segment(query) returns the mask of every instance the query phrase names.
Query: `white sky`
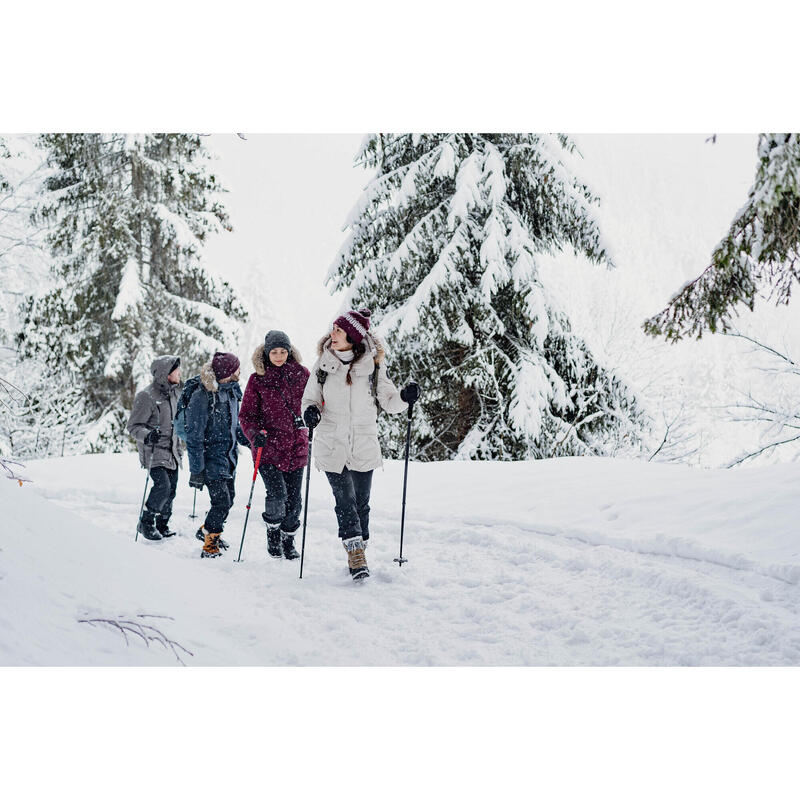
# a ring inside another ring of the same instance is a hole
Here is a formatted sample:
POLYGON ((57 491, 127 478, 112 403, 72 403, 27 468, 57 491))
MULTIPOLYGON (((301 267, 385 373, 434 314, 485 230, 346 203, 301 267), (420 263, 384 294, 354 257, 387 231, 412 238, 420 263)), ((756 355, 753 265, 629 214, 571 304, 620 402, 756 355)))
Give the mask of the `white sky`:
POLYGON ((235 232, 212 238, 206 249, 208 263, 239 288, 241 297, 252 309, 245 348, 253 348, 270 328, 277 327, 286 331, 309 363, 316 343, 336 315, 340 302, 329 294, 322 281, 345 237, 343 224, 371 174, 354 166, 353 160, 364 135, 280 134, 246 134, 247 141, 230 134, 209 136, 208 146, 220 156, 215 168, 228 192, 225 200, 235 232))
MULTIPOLYGON (((309 362, 316 342, 338 312, 340 303, 323 285, 324 276, 344 240, 343 223, 372 174, 354 167, 353 159, 364 136, 359 134, 246 134, 246 142, 233 134, 212 135, 206 144, 220 156, 214 167, 228 191, 225 200, 235 232, 212 238, 206 249, 208 263, 234 284, 253 313, 243 348, 247 353, 272 326, 284 329, 309 362)), ((755 135, 722 135, 714 145, 705 142, 706 134, 662 135, 581 135, 575 137, 584 156, 580 169, 601 198, 600 221, 617 257, 617 264, 643 306, 653 314, 685 280, 703 270, 713 245, 722 237, 734 212, 742 205, 754 173, 755 135)))

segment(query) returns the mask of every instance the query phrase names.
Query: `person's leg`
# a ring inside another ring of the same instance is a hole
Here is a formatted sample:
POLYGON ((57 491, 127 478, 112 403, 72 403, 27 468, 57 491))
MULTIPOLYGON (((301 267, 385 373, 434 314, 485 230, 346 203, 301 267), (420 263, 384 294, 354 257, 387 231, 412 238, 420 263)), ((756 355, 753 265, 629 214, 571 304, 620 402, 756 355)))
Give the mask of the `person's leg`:
POLYGON ((159 540, 163 537, 155 529, 156 518, 161 509, 169 492, 169 480, 164 467, 155 467, 150 469, 150 477, 152 484, 141 517, 139 530, 145 538, 159 540))
POLYGON ((354 580, 367 577, 369 573, 364 552, 364 546, 353 477, 354 473, 345 468, 341 474, 326 472, 335 500, 335 509, 339 526, 339 536, 347 553, 349 571, 354 580))
POLYGON ((203 535, 204 544, 202 557, 215 557, 220 555, 219 547, 222 530, 232 504, 230 480, 224 479, 206 482, 211 502, 211 507, 207 515, 201 531, 203 535))
POLYGON ((271 464, 262 464, 259 470, 265 485, 266 492, 265 503, 265 511, 262 516, 266 524, 267 532, 267 548, 270 556, 277 558, 282 557, 282 539, 280 531, 281 524, 286 514, 287 489, 283 473, 275 466, 271 464))
POLYGON ((356 508, 359 519, 361 531, 361 536, 365 543, 369 540, 369 520, 370 508, 369 504, 373 471, 362 472, 350 471, 354 489, 356 508))
POLYGON ((232 504, 231 493, 231 489, 228 480, 223 479, 214 481, 208 481, 206 485, 208 489, 211 505, 207 515, 203 526, 207 532, 221 534, 230 509, 232 504))
POLYGON ((172 469, 164 468, 168 482, 167 495, 155 522, 157 530, 161 533, 162 537, 167 537, 175 535, 175 531, 171 531, 168 524, 172 513, 173 502, 176 494, 178 479, 178 469, 172 469))
POLYGON ((294 545, 294 534, 300 526, 300 515, 302 507, 302 487, 304 468, 293 471, 283 473, 284 481, 287 490, 286 513, 281 525, 282 543, 284 557, 291 560, 301 557, 294 545))
POLYGON ((325 473, 331 487, 335 501, 335 511, 338 523, 338 535, 341 540, 361 535, 361 528, 356 505, 356 497, 351 472, 345 467, 342 473, 325 472, 325 473))

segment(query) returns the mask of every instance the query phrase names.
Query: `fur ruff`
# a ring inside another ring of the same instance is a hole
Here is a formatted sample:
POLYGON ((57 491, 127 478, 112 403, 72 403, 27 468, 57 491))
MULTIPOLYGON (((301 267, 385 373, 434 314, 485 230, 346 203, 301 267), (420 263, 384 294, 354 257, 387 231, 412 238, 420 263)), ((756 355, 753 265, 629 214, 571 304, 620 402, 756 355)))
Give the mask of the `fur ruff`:
POLYGON ((203 387, 210 392, 214 393, 218 391, 219 385, 214 374, 211 361, 210 361, 202 366, 200 374, 203 387))

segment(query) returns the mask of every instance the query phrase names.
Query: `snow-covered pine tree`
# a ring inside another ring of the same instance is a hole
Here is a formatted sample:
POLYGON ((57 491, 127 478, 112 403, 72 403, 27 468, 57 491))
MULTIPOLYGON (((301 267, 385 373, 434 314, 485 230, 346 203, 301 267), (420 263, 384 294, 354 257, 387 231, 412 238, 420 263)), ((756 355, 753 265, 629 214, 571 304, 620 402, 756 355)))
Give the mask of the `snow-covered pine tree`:
POLYGON ((53 134, 40 137, 53 171, 37 216, 50 228, 49 239, 59 283, 54 289, 30 298, 20 343, 27 354, 44 354, 51 370, 69 370, 83 388, 93 423, 85 448, 93 450, 117 450, 129 445, 123 425, 137 387, 149 381, 149 365, 155 354, 174 352, 182 356, 185 371, 195 370, 216 349, 233 347, 238 336, 238 323, 247 317, 229 285, 210 276, 200 261, 202 244, 209 234, 229 227, 227 215, 219 197, 220 187, 205 163, 209 157, 196 134, 53 134))
POLYGON ((754 182, 749 191, 747 201, 737 213, 728 232, 712 253, 711 263, 699 277, 685 285, 672 299, 665 309, 644 323, 644 330, 654 336, 662 335, 673 342, 687 336, 700 338, 704 332, 729 331, 738 305, 744 305, 752 311, 759 292, 767 288, 776 303, 789 303, 793 283, 800 278, 800 134, 760 134, 758 142, 759 161, 754 182))
MULTIPOLYGON (((622 440, 635 445, 642 420, 635 396, 619 377, 597 362, 540 278, 536 254, 557 252, 567 245, 597 263, 611 263, 590 209, 596 198, 567 168, 575 144, 563 135, 505 134, 368 135, 355 161, 378 170, 347 220, 352 233, 327 275, 331 289, 346 289, 351 306, 371 306, 391 352, 391 370, 399 377, 417 379, 424 389, 414 423, 414 454, 420 459, 516 459, 613 452, 622 440)), ((382 414, 381 423, 384 443, 394 442, 398 456, 404 439, 403 420, 382 414)))

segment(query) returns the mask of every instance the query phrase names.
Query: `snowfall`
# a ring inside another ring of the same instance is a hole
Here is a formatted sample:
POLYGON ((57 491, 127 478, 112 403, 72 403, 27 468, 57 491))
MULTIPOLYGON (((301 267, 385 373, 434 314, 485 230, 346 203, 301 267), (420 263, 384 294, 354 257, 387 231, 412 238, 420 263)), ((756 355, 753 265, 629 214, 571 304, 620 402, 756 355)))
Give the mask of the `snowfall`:
MULTIPOLYGON (((145 478, 134 454, 93 455, 29 462, 22 472, 31 482, 0 481, 0 665, 114 666, 369 665, 413 666, 590 665, 650 666, 800 665, 800 463, 722 471, 594 457, 508 463, 446 462, 409 464, 403 567, 398 566, 403 464, 389 461, 374 477, 368 581, 353 583, 337 535, 331 495, 325 476, 312 469, 303 579, 299 579, 299 563, 268 558, 262 519, 263 487, 257 482, 240 562, 236 562, 253 472, 249 455, 242 451, 235 506, 224 531, 231 548, 219 559, 202 559, 194 534, 202 519, 192 520, 193 493, 182 470, 172 523, 179 535, 154 543, 134 536, 145 478)), ((197 493, 197 514, 206 512, 208 494, 197 493)))

